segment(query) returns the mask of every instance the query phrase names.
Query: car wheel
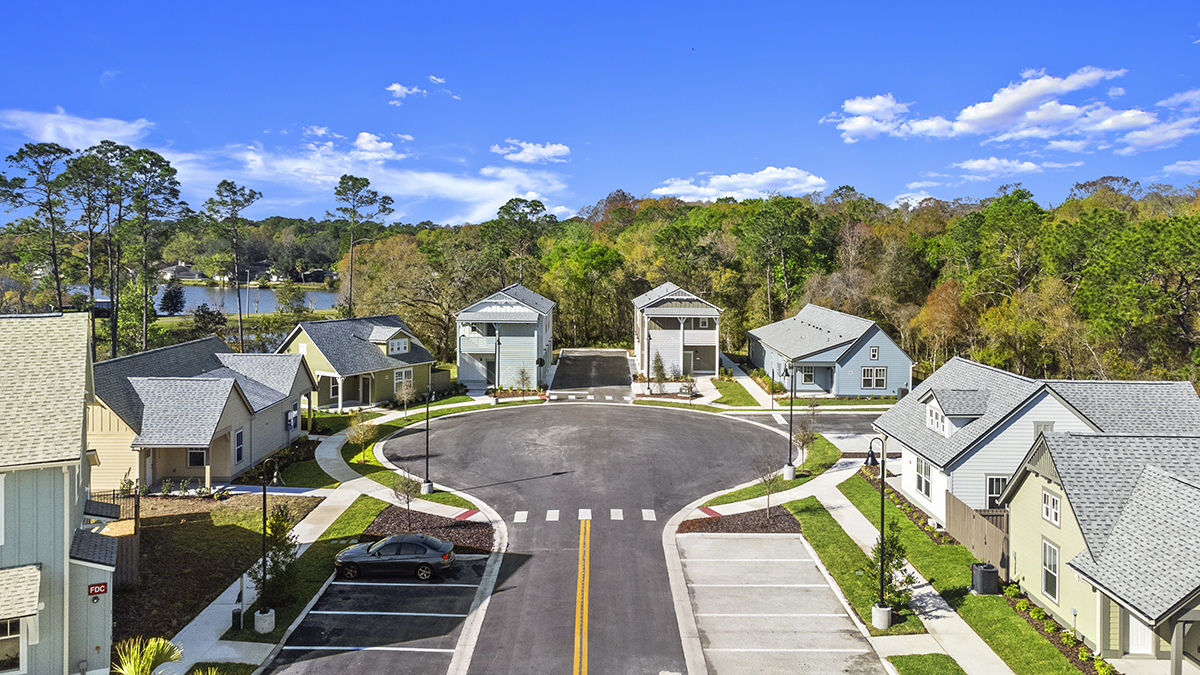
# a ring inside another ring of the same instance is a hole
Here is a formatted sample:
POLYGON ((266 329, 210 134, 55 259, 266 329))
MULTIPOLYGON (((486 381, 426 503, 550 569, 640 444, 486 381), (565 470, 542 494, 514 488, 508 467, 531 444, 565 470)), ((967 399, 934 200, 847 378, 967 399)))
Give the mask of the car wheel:
POLYGON ((347 563, 342 569, 342 574, 343 578, 350 580, 356 579, 360 574, 360 569, 358 565, 353 563, 347 563))
POLYGON ((420 564, 416 569, 416 574, 419 579, 424 580, 430 579, 433 575, 433 568, 428 564, 420 564))

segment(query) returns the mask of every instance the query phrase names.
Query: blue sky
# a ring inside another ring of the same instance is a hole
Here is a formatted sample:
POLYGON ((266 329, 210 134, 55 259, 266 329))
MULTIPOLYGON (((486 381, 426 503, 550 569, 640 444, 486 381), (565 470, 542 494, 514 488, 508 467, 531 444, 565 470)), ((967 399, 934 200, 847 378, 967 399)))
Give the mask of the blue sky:
POLYGON ((926 2, 917 7, 893 3, 388 3, 123 3, 47 2, 7 6, 0 85, 0 150, 7 154, 29 140, 51 140, 79 148, 106 137, 161 152, 179 168, 186 200, 198 207, 222 178, 251 186, 265 196, 247 215, 320 216, 333 205, 333 188, 342 173, 364 175, 397 202, 396 220, 479 223, 512 196, 537 197, 562 216, 601 199, 611 190, 699 199, 805 193, 847 184, 886 202, 924 194, 946 199, 989 196, 1002 184, 1021 181, 1046 205, 1062 201, 1073 183, 1112 174, 1182 186, 1200 179, 1200 8, 1194 3, 1004 3, 926 2))

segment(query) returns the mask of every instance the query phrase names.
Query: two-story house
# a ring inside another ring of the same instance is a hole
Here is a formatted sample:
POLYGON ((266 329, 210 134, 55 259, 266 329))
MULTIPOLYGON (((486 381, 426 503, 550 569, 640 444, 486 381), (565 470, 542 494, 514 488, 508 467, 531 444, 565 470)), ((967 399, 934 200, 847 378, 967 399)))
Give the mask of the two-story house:
MULTIPOLYGON (((1106 659, 1151 658, 1170 661, 1170 673, 1181 673, 1184 660, 1200 666, 1200 539, 1200 440, 1198 436, 1086 434, 1047 432, 1030 449, 999 501, 1009 509, 1010 574, 1032 600, 1064 627, 1074 627, 1087 645, 1106 659)), ((1124 665, 1117 663, 1119 671, 1130 672, 1124 665)), ((1175 414, 1164 408, 1162 415, 1175 414)))
POLYGON ((317 379, 314 396, 316 407, 343 410, 345 406, 365 406, 402 398, 406 392, 411 399, 424 394, 429 390, 435 359, 401 318, 395 314, 357 318, 300 322, 276 351, 280 354, 297 354, 303 357, 317 379))
POLYGON ((655 354, 660 357, 667 375, 677 372, 682 375, 703 374, 716 374, 719 367, 719 322, 722 309, 675 285, 668 282, 633 299, 634 313, 634 352, 639 374, 651 377, 655 354))
POLYGON ((4 425, 0 425, 0 673, 101 675, 109 672, 112 630, 112 580, 117 558, 117 540, 98 533, 105 522, 118 518, 120 508, 88 500, 88 485, 97 455, 88 451, 85 416, 92 393, 89 315, 81 313, 60 315, 0 316, 0 371, 6 375, 6 384, 0 392, 0 409, 5 411, 4 425))
POLYGON ((947 499, 957 499, 971 509, 996 508, 1005 487, 1039 434, 1050 432, 1143 434, 1173 434, 1194 432, 1200 417, 1200 400, 1190 382, 1152 381, 1035 380, 957 357, 948 362, 874 422, 889 451, 901 451, 899 490, 937 522, 947 525, 947 499))
POLYGON ((464 308, 456 314, 458 382, 474 389, 493 387, 520 387, 524 378, 530 388, 545 384, 545 373, 552 360, 553 309, 556 303, 518 284, 513 284, 464 308))
POLYGON ((88 407, 89 446, 97 451, 101 463, 92 476, 92 489, 115 489, 127 477, 147 485, 162 480, 195 480, 197 485, 212 486, 213 481, 227 482, 299 437, 301 399, 309 397, 317 382, 300 355, 234 354, 222 340, 212 337, 104 361, 95 365, 96 396, 88 407))
POLYGON ((794 395, 817 397, 827 396, 844 397, 895 396, 912 387, 912 360, 874 321, 809 304, 792 317, 748 331, 750 361, 786 387, 795 384, 794 395), (795 377, 782 378, 785 365, 795 377))

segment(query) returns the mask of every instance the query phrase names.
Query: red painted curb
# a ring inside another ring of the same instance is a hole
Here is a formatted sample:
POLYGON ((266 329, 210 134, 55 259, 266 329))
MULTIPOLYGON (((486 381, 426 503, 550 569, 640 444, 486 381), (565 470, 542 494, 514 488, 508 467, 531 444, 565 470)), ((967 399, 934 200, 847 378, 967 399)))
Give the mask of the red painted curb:
POLYGON ((470 509, 462 512, 455 516, 455 520, 465 520, 480 512, 478 510, 470 509))
POLYGON ((710 517, 720 517, 721 514, 717 512, 711 508, 703 506, 699 508, 700 511, 710 517))

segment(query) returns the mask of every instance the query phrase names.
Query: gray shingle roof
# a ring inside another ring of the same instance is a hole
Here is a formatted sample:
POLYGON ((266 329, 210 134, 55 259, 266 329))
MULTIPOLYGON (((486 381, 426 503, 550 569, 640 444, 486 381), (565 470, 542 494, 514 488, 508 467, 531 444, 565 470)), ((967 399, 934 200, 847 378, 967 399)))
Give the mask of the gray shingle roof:
POLYGON ((547 314, 557 304, 552 301, 538 294, 519 284, 513 284, 500 290, 499 292, 517 301, 530 307, 541 314, 547 314))
POLYGON ((944 414, 951 416, 981 416, 987 411, 987 402, 989 395, 989 391, 985 389, 967 390, 956 389, 934 388, 932 392, 944 414))
POLYGON ((347 376, 435 361, 433 357, 416 339, 410 340, 410 351, 406 354, 390 356, 370 340, 377 327, 400 329, 413 336, 411 329, 396 315, 380 316, 307 322, 301 322, 298 327, 306 333, 338 375, 347 376))
POLYGON ((232 352, 220 338, 211 337, 100 362, 94 366, 96 395, 136 432, 140 433, 143 420, 142 401, 130 382, 130 378, 169 377, 183 377, 188 378, 225 367, 216 355, 232 352))
MULTIPOLYGON (((284 396, 289 395, 298 373, 304 369, 303 355, 295 354, 253 354, 219 353, 216 357, 225 367, 266 386, 284 396)), ((238 384, 245 384, 240 379, 238 384)))
POLYGON ((213 437, 225 406, 238 384, 233 377, 221 379, 189 378, 130 378, 131 385, 139 399, 143 411, 141 429, 133 443, 133 447, 203 447, 208 445, 213 437))
POLYGON ((1200 398, 1189 381, 1088 381, 1048 380, 1047 384, 1097 426, 1107 433, 1165 435, 1195 433, 1200 427, 1200 398))
POLYGON ((76 460, 81 457, 89 380, 89 321, 86 313, 70 313, 61 315, 18 316, 12 315, 0 317, 0 370, 5 376, 4 386, 0 388, 0 416, 4 420, 0 427, 0 466, 10 466, 76 460))
POLYGON ((12 619, 35 615, 38 610, 40 587, 40 566, 36 564, 0 569, 0 619, 12 619))
POLYGON ((672 283, 668 282, 639 296, 632 301, 636 310, 640 311, 647 316, 682 316, 705 317, 719 317, 721 309, 690 292, 683 289, 672 283), (652 307, 657 303, 664 300, 673 301, 677 300, 704 303, 699 307, 652 307))
POLYGON ((849 346, 876 324, 872 321, 810 304, 793 317, 751 330, 749 334, 779 353, 788 359, 796 359, 841 345, 849 346))
POLYGON ((665 296, 683 289, 671 282, 667 282, 634 298, 632 302, 636 309, 640 309, 655 302, 665 296))
POLYGON ((87 499, 84 506, 84 516, 95 519, 104 520, 117 520, 120 518, 121 506, 118 504, 113 504, 87 499))
POLYGON ((99 533, 81 529, 77 529, 74 534, 70 551, 70 559, 110 567, 115 567, 117 558, 117 539, 99 533))

